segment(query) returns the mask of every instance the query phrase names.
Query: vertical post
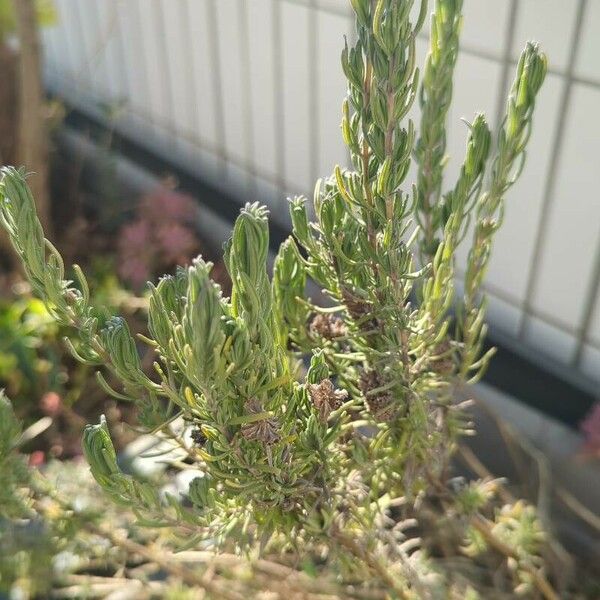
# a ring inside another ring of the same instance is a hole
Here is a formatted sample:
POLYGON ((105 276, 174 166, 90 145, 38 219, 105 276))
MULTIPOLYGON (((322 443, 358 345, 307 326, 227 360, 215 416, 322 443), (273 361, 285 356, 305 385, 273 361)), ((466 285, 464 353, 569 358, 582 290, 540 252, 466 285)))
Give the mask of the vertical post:
POLYGON ((37 18, 34 0, 13 0, 18 35, 20 43, 19 66, 18 123, 17 162, 24 165, 27 170, 34 173, 29 182, 35 199, 40 220, 48 236, 52 238, 50 215, 50 201, 48 187, 48 148, 44 112, 44 97, 41 74, 41 49, 37 26, 37 18))

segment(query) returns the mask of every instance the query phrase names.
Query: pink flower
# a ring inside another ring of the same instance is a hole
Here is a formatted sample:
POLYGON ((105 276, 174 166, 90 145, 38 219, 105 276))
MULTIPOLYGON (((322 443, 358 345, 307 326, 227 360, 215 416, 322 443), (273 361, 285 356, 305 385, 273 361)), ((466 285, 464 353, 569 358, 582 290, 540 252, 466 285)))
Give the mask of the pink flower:
POLYGON ((150 277, 148 261, 143 258, 143 256, 131 256, 127 257, 123 257, 119 265, 118 270, 120 277, 128 282, 136 288, 141 288, 150 277))
POLYGON ((196 239, 192 232, 186 227, 177 223, 167 224, 159 228, 156 234, 164 260, 170 263, 175 263, 180 264, 188 262, 190 258, 195 252, 197 245, 196 239))
POLYGON ((144 247, 145 245, 150 243, 150 237, 151 233, 149 224, 147 221, 139 219, 124 226, 121 230, 118 244, 121 251, 131 252, 134 247, 138 251, 144 247))
POLYGON ((587 416, 580 424, 580 429, 584 436, 584 449, 586 454, 591 454, 600 457, 600 402, 597 402, 591 409, 587 416))
POLYGON ((45 461, 45 455, 43 451, 38 450, 33 452, 29 455, 29 459, 28 463, 30 467, 39 467, 43 465, 45 461))
POLYGON ((53 391, 49 391, 43 395, 40 401, 40 409, 47 415, 53 417, 59 414, 61 410, 62 406, 62 400, 59 394, 53 391))
POLYGON ((163 223, 167 221, 189 222, 193 220, 196 212, 197 206, 193 199, 186 195, 170 190, 164 188, 160 188, 154 193, 143 198, 140 204, 140 214, 146 218, 157 223, 163 223))
POLYGON ((199 251, 199 241, 190 225, 194 220, 198 209, 193 198, 162 187, 155 192, 140 199, 135 219, 121 228, 117 246, 119 258, 118 272, 120 277, 135 288, 141 288, 147 280, 178 264, 184 265, 189 263, 191 259, 199 251))

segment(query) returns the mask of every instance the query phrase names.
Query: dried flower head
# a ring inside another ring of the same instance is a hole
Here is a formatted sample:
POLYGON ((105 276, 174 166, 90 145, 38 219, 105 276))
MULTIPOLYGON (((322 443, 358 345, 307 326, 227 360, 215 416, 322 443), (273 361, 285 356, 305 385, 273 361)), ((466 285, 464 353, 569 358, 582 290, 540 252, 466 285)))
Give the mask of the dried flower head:
POLYGON ((309 330, 312 336, 319 336, 325 339, 330 340, 344 336, 347 332, 346 326, 343 320, 336 316, 328 314, 318 313, 312 319, 309 325, 309 330))
POLYGON ((433 352, 434 356, 431 361, 431 369, 435 372, 441 375, 451 375, 455 369, 455 363, 453 355, 453 348, 449 340, 445 340, 436 346, 433 352))
POLYGON ((358 297, 348 290, 345 287, 342 292, 342 298, 349 314, 353 320, 357 322, 359 329, 364 332, 376 330, 379 328, 379 322, 377 318, 372 315, 373 307, 371 303, 358 297))
POLYGON ((244 424, 241 428, 241 433, 244 438, 249 441, 257 441, 269 445, 277 443, 280 439, 279 426, 277 419, 264 415, 265 411, 260 402, 256 398, 252 398, 245 403, 245 408, 249 416, 256 417, 252 421, 244 424))
POLYGON ((370 412, 376 421, 381 422, 389 422, 395 419, 398 414, 398 407, 390 390, 372 393, 379 388, 383 387, 384 383, 376 371, 370 370, 364 370, 360 377, 359 386, 365 398, 365 401, 370 412))
POLYGON ((325 379, 317 384, 309 384, 309 392, 311 400, 316 408, 322 421, 326 422, 331 412, 340 407, 347 398, 348 394, 346 390, 336 389, 330 379, 325 379))
POLYGON ((351 317, 355 320, 363 319, 367 315, 368 315, 371 309, 371 305, 365 300, 358 297, 346 288, 342 289, 342 298, 351 317))

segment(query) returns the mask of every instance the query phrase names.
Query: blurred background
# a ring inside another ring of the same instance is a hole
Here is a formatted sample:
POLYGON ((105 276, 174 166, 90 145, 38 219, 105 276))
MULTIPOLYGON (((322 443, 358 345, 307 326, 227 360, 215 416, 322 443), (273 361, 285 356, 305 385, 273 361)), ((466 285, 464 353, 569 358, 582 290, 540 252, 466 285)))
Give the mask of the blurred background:
MULTIPOLYGON (((267 203, 278 226, 289 227, 286 196, 311 193, 316 178, 330 174, 334 165, 348 163, 340 132, 340 106, 346 90, 339 59, 344 36, 353 37, 349 3, 338 0, 55 0, 57 22, 42 28, 45 82, 47 90, 83 119, 71 121, 79 131, 87 116, 165 162, 165 172, 172 164, 240 203, 257 200, 267 203)), ((550 72, 539 101, 526 170, 508 198, 506 223, 497 240, 488 282, 490 300, 489 317, 494 335, 541 365, 551 367, 588 392, 600 389, 600 196, 600 37, 600 1, 590 0, 465 0, 462 50, 456 73, 454 102, 449 121, 449 182, 456 175, 463 155, 467 129, 461 119, 471 120, 481 110, 496 127, 501 117, 519 51, 528 39, 538 40, 549 56, 550 72)), ((222 215, 232 216, 214 199, 198 197, 222 215)), ((419 42, 420 56, 426 56, 426 27, 419 42)))

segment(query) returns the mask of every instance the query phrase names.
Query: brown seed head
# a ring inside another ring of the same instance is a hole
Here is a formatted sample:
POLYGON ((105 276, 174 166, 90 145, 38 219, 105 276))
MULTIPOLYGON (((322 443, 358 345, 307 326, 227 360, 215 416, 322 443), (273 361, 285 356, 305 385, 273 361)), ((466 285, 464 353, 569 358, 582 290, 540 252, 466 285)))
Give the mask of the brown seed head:
POLYGON ((309 384, 309 391, 310 397, 314 405, 317 409, 322 422, 326 422, 332 412, 341 406, 348 396, 347 391, 343 390, 335 389, 333 384, 330 379, 325 379, 318 384, 309 384))
POLYGON ((312 336, 319 336, 329 340, 346 335, 347 331, 344 321, 341 318, 331 315, 319 313, 313 317, 309 325, 309 330, 312 336))
POLYGON ((372 314, 372 304, 369 302, 358 297, 346 289, 342 289, 342 298, 346 307, 348 312, 354 321, 360 321, 359 329, 363 331, 370 331, 379 327, 379 323, 376 317, 367 318, 372 314))
POLYGON ((351 317, 355 320, 363 319, 370 311, 370 304, 366 301, 356 296, 351 292, 344 288, 342 291, 342 298, 351 317))
POLYGON ((376 371, 370 370, 364 370, 361 374, 359 382, 359 386, 365 398, 365 402, 374 419, 379 422, 391 422, 398 414, 398 407, 392 395, 389 391, 378 392, 374 394, 370 393, 374 390, 383 386, 384 383, 376 371))
MULTIPOLYGON (((279 423, 276 418, 265 417, 258 420, 244 424, 241 428, 241 433, 244 438, 249 441, 258 441, 268 445, 274 444, 278 442, 280 438, 279 427, 279 423)), ((255 398, 251 398, 245 404, 246 411, 251 415, 256 415, 265 411, 259 401, 255 398)))
POLYGON ((452 350, 452 346, 448 340, 444 340, 435 348, 433 352, 435 356, 431 362, 431 370, 441 375, 450 375, 454 372, 455 366, 452 350))

